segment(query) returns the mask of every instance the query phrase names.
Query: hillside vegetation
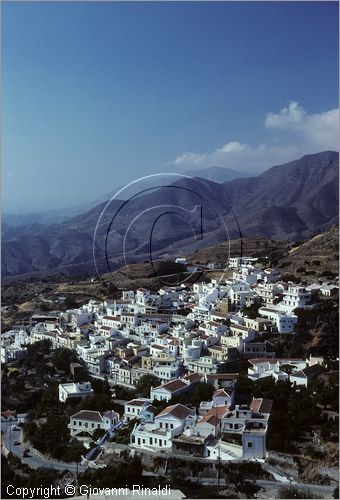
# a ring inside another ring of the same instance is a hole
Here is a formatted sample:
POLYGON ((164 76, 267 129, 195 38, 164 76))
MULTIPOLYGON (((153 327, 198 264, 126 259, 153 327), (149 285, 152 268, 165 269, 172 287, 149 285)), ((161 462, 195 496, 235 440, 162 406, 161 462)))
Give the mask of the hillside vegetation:
POLYGON ((293 245, 286 255, 279 259, 278 265, 282 273, 291 273, 299 277, 303 280, 307 277, 320 278, 326 281, 328 277, 332 278, 338 275, 339 245, 339 225, 334 225, 329 229, 322 233, 317 235, 306 241, 293 245))

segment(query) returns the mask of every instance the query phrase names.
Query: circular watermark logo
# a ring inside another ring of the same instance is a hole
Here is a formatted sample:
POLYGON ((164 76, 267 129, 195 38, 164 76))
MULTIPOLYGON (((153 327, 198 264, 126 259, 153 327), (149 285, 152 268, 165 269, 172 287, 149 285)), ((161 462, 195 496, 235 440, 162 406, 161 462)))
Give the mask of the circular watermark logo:
POLYGON ((204 272, 213 270, 218 273, 218 283, 223 279, 230 255, 230 233, 228 226, 232 225, 235 235, 235 220, 237 227, 236 234, 243 238, 235 215, 224 199, 218 184, 181 174, 161 173, 139 178, 120 189, 116 193, 103 207, 96 223, 93 240, 93 258, 98 279, 109 283, 113 271, 124 267, 124 274, 132 280, 135 276, 135 264, 143 263, 145 277, 157 278, 157 283, 163 285, 188 287, 200 279, 204 272), (227 250, 227 257, 214 268, 214 263, 205 264, 193 263, 188 257, 203 248, 217 243, 223 243, 227 250))

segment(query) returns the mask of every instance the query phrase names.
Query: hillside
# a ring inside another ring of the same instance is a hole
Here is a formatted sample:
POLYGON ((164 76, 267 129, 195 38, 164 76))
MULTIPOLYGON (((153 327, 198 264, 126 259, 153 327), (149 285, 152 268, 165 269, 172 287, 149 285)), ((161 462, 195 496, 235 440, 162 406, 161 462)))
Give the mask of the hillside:
MULTIPOLYGON (((243 256, 264 257, 269 257, 269 260, 273 260, 280 257, 290 249, 287 241, 276 241, 269 238, 262 237, 248 237, 242 238, 242 252, 243 256)), ((197 263, 207 264, 210 262, 221 263, 225 265, 229 257, 241 256, 241 239, 237 239, 226 243, 201 249, 189 254, 188 258, 190 262, 197 263)))
MULTIPOLYGON (((101 300, 120 297, 122 289, 135 289, 142 287, 155 290, 167 283, 172 284, 181 283, 189 276, 183 273, 183 267, 172 262, 154 262, 154 270, 149 262, 131 264, 120 268, 93 280, 85 276, 70 276, 59 274, 43 279, 39 278, 22 280, 13 280, 2 285, 2 328, 6 330, 10 326, 27 320, 34 311, 46 311, 80 305, 92 297, 101 300), (57 301, 60 296, 66 297, 66 304, 63 306, 57 301)), ((337 225, 332 228, 292 247, 285 241, 277 241, 259 237, 243 238, 243 255, 259 257, 261 259, 268 257, 268 264, 276 265, 281 271, 284 277, 294 276, 301 280, 313 281, 318 279, 327 280, 338 273, 338 239, 339 229, 337 225)), ((229 256, 235 256, 240 255, 240 240, 233 240, 230 245, 222 244, 209 247, 199 250, 187 255, 188 261, 194 264, 207 264, 211 262, 226 264, 229 256)), ((221 278, 222 271, 196 273, 190 278, 191 282, 198 279, 221 278)), ((223 276, 229 276, 228 270, 223 276)))
POLYGON ((279 259, 278 266, 283 273, 291 273, 302 279, 306 277, 321 278, 326 280, 327 276, 338 275, 339 255, 339 226, 335 225, 328 230, 313 237, 305 242, 297 243, 291 248, 286 256, 279 259))
POLYGON ((94 244, 97 265, 101 273, 120 268, 126 260, 128 264, 149 260, 151 250, 153 258, 171 259, 240 237, 239 226, 244 237, 267 237, 273 240, 300 240, 327 229, 338 222, 338 152, 325 152, 306 156, 299 160, 271 168, 257 177, 239 178, 222 184, 202 179, 182 179, 173 184, 150 190, 128 201, 114 200, 104 212, 106 204, 102 203, 89 211, 66 222, 47 226, 37 224, 28 226, 3 228, 2 277, 17 277, 39 273, 46 275, 57 272, 63 272, 69 274, 96 273, 92 254, 94 244), (94 231, 99 220, 98 230, 94 241, 94 231))
POLYGON ((230 181, 239 178, 250 177, 251 175, 250 173, 240 172, 234 170, 226 167, 211 166, 213 167, 209 167, 201 169, 191 169, 184 172, 184 174, 189 176, 202 178, 219 183, 230 181))
POLYGON ((298 160, 287 164, 274 167, 255 178, 238 179, 224 184, 224 195, 238 215, 239 224, 247 236, 251 234, 258 234, 276 239, 288 239, 292 241, 309 237, 317 232, 321 232, 338 222, 338 192, 339 164, 338 153, 330 152, 324 152, 319 154, 307 155, 298 160))

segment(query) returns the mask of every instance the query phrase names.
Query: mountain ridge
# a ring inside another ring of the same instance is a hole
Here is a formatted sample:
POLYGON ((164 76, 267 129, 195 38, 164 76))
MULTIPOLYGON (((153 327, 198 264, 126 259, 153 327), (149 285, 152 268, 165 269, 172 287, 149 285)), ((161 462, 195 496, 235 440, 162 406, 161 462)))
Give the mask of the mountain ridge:
POLYGON ((151 242, 148 233, 156 215, 149 207, 158 207, 161 218, 156 228, 152 249, 156 257, 177 256, 225 241, 228 237, 223 225, 225 222, 231 239, 239 238, 239 225, 243 236, 261 235, 275 239, 297 240, 324 230, 338 222, 338 153, 327 151, 311 155, 307 155, 293 162, 275 166, 256 177, 241 178, 218 184, 209 180, 183 178, 163 189, 155 189, 127 203, 121 200, 112 200, 108 211, 102 214, 107 201, 63 223, 46 226, 30 225, 16 228, 5 226, 3 230, 3 249, 2 270, 3 276, 19 275, 24 273, 51 269, 66 268, 68 272, 95 272, 92 256, 94 230, 100 217, 95 245, 102 273, 105 267, 105 241, 110 227, 107 243, 109 252, 113 267, 119 267, 122 263, 122 245, 126 243, 126 253, 130 262, 148 259, 151 242), (192 235, 192 227, 199 231, 199 219, 192 209, 200 204, 203 208, 203 221, 204 233, 197 241, 192 235), (179 211, 163 215, 166 206, 181 207, 182 213, 189 214, 191 219, 186 221, 179 211), (129 226, 134 217, 142 224, 129 226), (130 227, 127 239, 125 232, 130 227))
MULTIPOLYGON (((47 225, 66 222, 71 219, 87 212, 99 205, 105 203, 113 197, 121 188, 117 187, 115 190, 100 196, 94 200, 77 205, 64 208, 48 210, 44 212, 37 211, 28 213, 18 214, 10 212, 3 212, 2 217, 3 221, 7 226, 16 227, 33 224, 40 224, 47 225)), ((179 175, 194 177, 198 177, 220 183, 236 178, 249 177, 249 173, 240 172, 226 167, 213 166, 200 169, 188 170, 182 173, 178 172, 179 175)), ((151 186, 153 179, 148 178, 145 182, 151 186)))

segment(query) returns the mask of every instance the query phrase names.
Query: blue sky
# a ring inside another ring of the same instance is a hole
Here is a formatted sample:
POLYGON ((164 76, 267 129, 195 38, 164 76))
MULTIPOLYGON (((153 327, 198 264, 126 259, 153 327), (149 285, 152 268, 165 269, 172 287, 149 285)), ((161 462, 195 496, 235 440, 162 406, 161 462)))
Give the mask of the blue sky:
POLYGON ((2 3, 2 70, 3 74, 2 159, 3 210, 15 213, 72 206, 91 200, 142 175, 218 165, 257 173, 273 165, 294 159, 304 154, 329 149, 337 149, 338 113, 338 3, 323 2, 281 2, 151 3, 26 2, 2 3))

